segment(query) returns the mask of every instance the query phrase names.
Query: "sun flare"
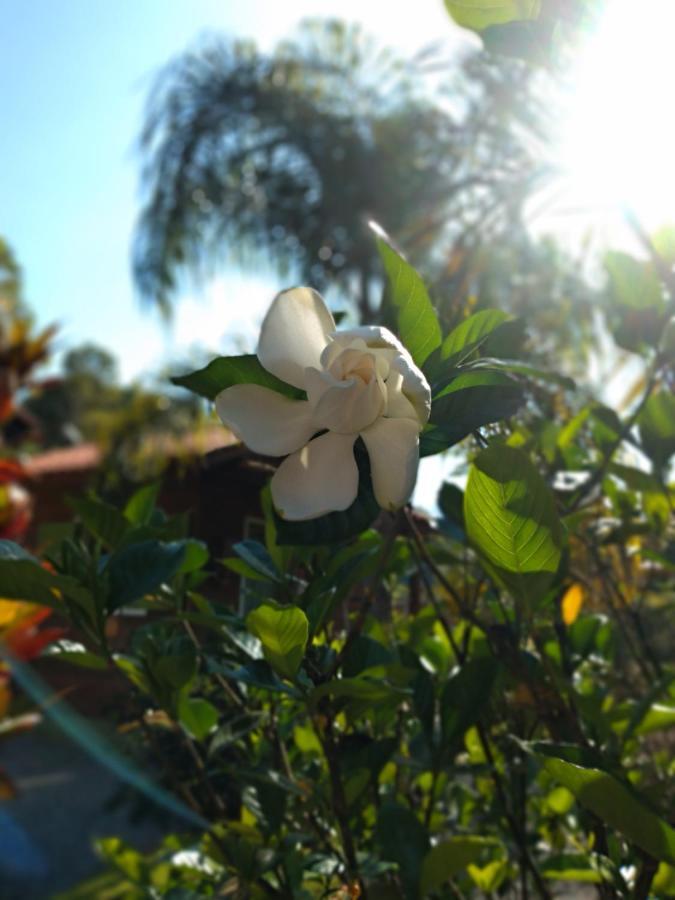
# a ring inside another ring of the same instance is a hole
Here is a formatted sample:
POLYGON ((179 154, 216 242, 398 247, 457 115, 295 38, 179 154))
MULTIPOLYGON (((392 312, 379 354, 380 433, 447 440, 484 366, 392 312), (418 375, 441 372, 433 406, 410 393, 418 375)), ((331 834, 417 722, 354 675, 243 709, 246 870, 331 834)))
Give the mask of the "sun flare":
POLYGON ((608 0, 602 17, 580 53, 571 78, 560 144, 560 156, 564 177, 569 180, 568 197, 577 206, 599 217, 614 218, 629 208, 649 230, 675 218, 675 105, 673 101, 675 82, 675 53, 672 46, 675 29, 675 3, 658 0, 643 0, 639 4, 626 0, 608 0))

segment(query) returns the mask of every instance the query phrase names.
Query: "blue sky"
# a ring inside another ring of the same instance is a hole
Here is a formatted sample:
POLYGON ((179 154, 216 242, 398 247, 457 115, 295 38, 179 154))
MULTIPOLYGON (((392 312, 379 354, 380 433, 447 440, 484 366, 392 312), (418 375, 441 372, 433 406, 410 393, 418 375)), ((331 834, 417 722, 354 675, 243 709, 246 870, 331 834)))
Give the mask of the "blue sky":
POLYGON ((0 106, 2 113, 2 141, 0 145, 0 232, 10 243, 24 269, 26 297, 40 324, 60 323, 59 348, 66 349, 88 339, 109 346, 120 358, 122 377, 129 379, 181 356, 193 345, 222 350, 231 334, 253 343, 259 317, 278 286, 269 275, 225 271, 209 285, 191 291, 178 302, 173 324, 166 328, 152 310, 141 310, 130 279, 129 249, 138 203, 138 161, 133 147, 141 124, 144 101, 154 72, 202 35, 213 31, 254 38, 263 47, 270 48, 305 16, 336 15, 361 22, 382 41, 408 54, 442 37, 452 45, 464 39, 443 10, 442 0, 421 0, 412 16, 410 4, 389 5, 385 16, 380 2, 357 0, 245 0, 120 0, 114 4, 97 0, 25 0, 0 0, 2 71, 0 106))

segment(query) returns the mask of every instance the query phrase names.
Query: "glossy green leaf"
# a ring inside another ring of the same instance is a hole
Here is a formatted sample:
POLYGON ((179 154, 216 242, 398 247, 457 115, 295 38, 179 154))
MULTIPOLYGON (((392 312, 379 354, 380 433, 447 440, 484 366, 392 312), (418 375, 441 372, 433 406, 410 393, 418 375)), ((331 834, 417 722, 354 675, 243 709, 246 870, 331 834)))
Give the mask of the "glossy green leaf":
POLYGON ((255 354, 216 358, 204 368, 188 374, 171 378, 172 383, 185 388, 211 401, 225 388, 238 384, 254 384, 263 386, 295 399, 299 399, 304 396, 303 392, 283 382, 264 369, 255 354))
POLYGON ((553 779, 567 788, 573 793, 580 804, 592 812, 607 824, 621 833, 630 841, 657 859, 675 864, 675 830, 651 810, 639 796, 607 772, 594 768, 586 768, 561 759, 540 755, 543 767, 553 779))
POLYGON ((256 541, 250 540, 246 540, 236 543, 232 548, 242 560, 259 575, 270 581, 280 581, 281 577, 273 560, 265 546, 256 541))
POLYGON ((197 741, 205 739, 218 722, 218 710, 209 702, 203 698, 189 697, 181 697, 178 706, 178 717, 181 724, 197 741))
POLYGON ((169 580, 181 570, 185 557, 186 544, 183 540, 167 543, 152 540, 129 545, 112 555, 108 561, 105 570, 109 576, 110 598, 109 609, 113 610, 132 603, 159 588, 161 584, 169 580))
POLYGON ((482 344, 491 334, 505 322, 513 318, 508 314, 498 309, 486 309, 471 315, 449 333, 443 342, 440 351, 440 357, 446 365, 455 365, 459 363, 482 344))
POLYGON ((377 237, 377 245, 386 273, 393 304, 396 310, 398 335, 417 365, 421 366, 432 352, 441 345, 442 335, 437 316, 428 295, 426 287, 419 273, 383 238, 377 237))
POLYGON ((458 376, 433 400, 430 422, 420 438, 420 455, 425 456, 440 452, 457 443, 478 428, 512 416, 524 402, 524 393, 522 387, 506 374, 489 372, 467 372, 458 376))
POLYGON ((246 623, 249 631, 261 641, 265 658, 273 669, 282 676, 292 680, 295 676, 302 661, 309 632, 308 620, 304 612, 296 606, 283 606, 268 602, 257 607, 247 616, 246 623))
POLYGON ((491 26, 505 24, 516 21, 537 19, 540 13, 541 4, 540 0, 445 0, 445 4, 448 11, 457 24, 470 29, 479 31, 491 26))
POLYGON ((558 568, 563 544, 563 533, 551 491, 523 451, 504 445, 492 445, 477 456, 471 468, 465 493, 464 512, 468 538, 496 578, 517 597, 527 600, 538 600, 549 586, 558 568))
POLYGON ((493 850, 501 845, 497 839, 473 835, 460 835, 441 841, 428 852, 423 861, 420 885, 422 896, 439 889, 451 878, 460 873, 471 863, 478 861, 487 850, 493 850))

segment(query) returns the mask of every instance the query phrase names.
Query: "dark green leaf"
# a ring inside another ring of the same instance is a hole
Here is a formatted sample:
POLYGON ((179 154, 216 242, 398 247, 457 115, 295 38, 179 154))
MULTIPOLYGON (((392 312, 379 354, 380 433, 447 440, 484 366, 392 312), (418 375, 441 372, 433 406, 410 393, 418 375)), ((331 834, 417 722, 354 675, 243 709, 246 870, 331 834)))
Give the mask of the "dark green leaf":
POLYGON ((386 273, 393 304, 396 310, 398 335, 417 365, 421 366, 430 354, 441 345, 442 337, 439 323, 422 278, 412 266, 382 237, 377 237, 377 245, 386 273))
POLYGON ((247 616, 246 623, 249 631, 261 641, 265 658, 277 673, 291 680, 295 677, 303 657, 309 630, 307 617, 302 610, 294 606, 283 606, 267 602, 260 605, 247 616))
POLYGON ((518 410, 524 401, 523 388, 506 374, 486 372, 469 372, 460 375, 449 384, 433 402, 430 422, 420 439, 420 456, 426 456, 440 452, 454 445, 478 428, 511 416, 518 410))
POLYGON ((224 389, 237 384, 254 384, 263 386, 295 399, 299 399, 304 396, 303 392, 285 383, 264 369, 255 354, 216 358, 204 368, 188 374, 172 378, 172 383, 185 388, 212 401, 224 389))
POLYGON ((497 661, 491 657, 471 659, 460 668, 446 683, 440 700, 441 730, 444 754, 454 754, 465 732, 478 721, 489 702, 499 669, 497 661))
POLYGON ((496 309, 486 309, 472 315, 451 331, 445 339, 440 349, 440 356, 446 366, 457 365, 484 342, 490 334, 511 318, 508 314, 496 309))
POLYGON ((116 548, 130 527, 130 523, 126 518, 117 508, 94 497, 70 498, 70 504, 75 511, 85 527, 89 532, 104 543, 107 547, 116 548))
POLYGON ((235 544, 233 548, 239 557, 243 560, 256 572, 268 580, 277 582, 282 580, 275 564, 265 546, 256 541, 250 540, 245 540, 235 544))
POLYGON ((30 559, 21 558, 9 559, 0 559, 0 597, 16 600, 23 600, 58 608, 62 607, 61 594, 66 594, 76 599, 87 593, 75 580, 67 577, 54 575, 30 559))
POLYGON ((108 561, 105 570, 109 575, 110 583, 110 611, 129 604, 158 589, 161 584, 169 580, 181 570, 185 557, 186 543, 182 541, 167 543, 152 540, 130 545, 113 554, 108 561))
POLYGON ((429 851, 429 838, 426 830, 411 810, 393 802, 387 802, 380 808, 376 828, 376 840, 381 849, 383 858, 398 864, 401 879, 407 900, 416 900, 420 895, 420 885, 423 863, 429 851))
POLYGON ((563 533, 551 491, 523 451, 504 445, 492 445, 477 456, 471 468, 465 495, 464 512, 468 538, 500 582, 518 598, 536 600, 544 594, 558 569, 563 543, 563 533))

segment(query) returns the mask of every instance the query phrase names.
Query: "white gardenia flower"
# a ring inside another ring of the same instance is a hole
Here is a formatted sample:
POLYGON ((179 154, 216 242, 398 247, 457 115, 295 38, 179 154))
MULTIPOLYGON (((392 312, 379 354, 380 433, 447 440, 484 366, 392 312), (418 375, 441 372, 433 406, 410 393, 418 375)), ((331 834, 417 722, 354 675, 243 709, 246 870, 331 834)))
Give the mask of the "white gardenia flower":
POLYGON ((401 342, 386 328, 369 326, 337 331, 333 317, 318 292, 303 286, 278 294, 263 321, 257 352, 260 363, 269 373, 307 393, 307 400, 293 400, 263 386, 242 383, 225 389, 215 398, 216 409, 221 419, 252 451, 269 456, 286 456, 271 480, 271 492, 276 509, 287 520, 305 520, 348 508, 357 496, 359 474, 352 447, 360 436, 368 452, 375 498, 380 506, 391 511, 404 505, 414 489, 419 459, 419 434, 429 417, 431 400, 429 384, 401 342))

